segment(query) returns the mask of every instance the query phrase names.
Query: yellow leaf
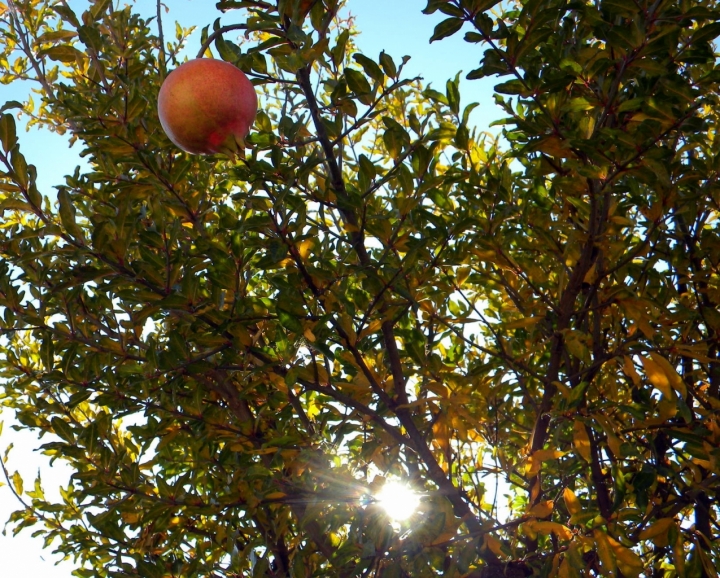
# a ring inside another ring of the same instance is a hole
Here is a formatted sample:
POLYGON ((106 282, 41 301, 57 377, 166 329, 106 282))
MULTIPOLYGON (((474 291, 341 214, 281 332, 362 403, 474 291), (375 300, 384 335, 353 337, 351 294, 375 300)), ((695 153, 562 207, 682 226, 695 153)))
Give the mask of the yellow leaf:
POLYGON ((675 416, 678 410, 677 405, 675 400, 671 398, 664 398, 658 402, 657 407, 660 420, 660 423, 663 423, 667 420, 675 416))
POLYGON ((646 375, 651 384, 660 391, 666 399, 673 399, 672 387, 671 387, 669 379, 662 367, 653 360, 640 356, 646 375))
POLYGON ((586 430, 585 425, 582 421, 576 420, 574 426, 573 444, 578 454, 587 462, 591 462, 590 440, 586 430))
POLYGON ((382 319, 376 319, 371 321, 368 325, 364 327, 358 335, 358 340, 360 340, 367 336, 372 334, 376 332, 381 328, 382 324, 382 319))
POLYGON ((608 576, 615 577, 617 572, 616 560, 607 535, 602 531, 596 528, 593 532, 594 537, 597 548, 597 552, 603 567, 603 576, 608 576))
POLYGON ((340 314, 338 319, 338 323, 341 329, 343 330, 347 337, 347 340, 351 346, 355 345, 357 340, 357 336, 353 326, 351 317, 346 313, 344 312, 340 314))
POLYGON ((433 443, 438 446, 445 452, 449 451, 450 446, 449 433, 447 414, 442 413, 433 425, 433 443))
POLYGON ((687 389, 683 380, 675 368, 671 365, 669 361, 662 356, 654 352, 650 352, 650 356, 655 363, 660 367, 667 376, 670 386, 684 398, 687 394, 687 389))
POLYGON ((306 239, 298 244, 297 249, 300 256, 303 261, 305 261, 313 244, 313 239, 306 239))
POLYGON ((471 267, 461 267, 457 270, 456 277, 456 283, 458 287, 461 287, 467 279, 472 271, 471 267))
POLYGON ((540 321, 544 319, 540 315, 535 317, 527 317, 509 322, 504 324, 504 329, 512 329, 525 328, 536 325, 540 321))
POLYGON ((678 532, 678 536, 676 542, 673 546, 673 553, 672 557, 678 576, 685 576, 685 561, 684 540, 682 534, 678 532))
POLYGON ((571 542, 563 557, 563 561, 560 567, 559 574, 559 578, 581 578, 581 571, 585 566, 582 559, 582 555, 583 547, 576 539, 571 542))
POLYGON ((136 512, 122 512, 121 515, 123 522, 127 523, 128 524, 132 524, 136 523, 139 519, 140 518, 140 514, 136 512))
POLYGON ((567 557, 565 557, 562 562, 560 566, 558 574, 558 578, 571 578, 578 575, 578 572, 571 573, 571 566, 569 562, 567 557))
POLYGON ((11 477, 12 482, 16 493, 19 495, 23 495, 23 482, 22 478, 19 473, 19 472, 15 471, 11 477))
POLYGON ((552 500, 548 500, 539 503, 534 506, 527 512, 529 516, 540 518, 544 518, 550 515, 553 511, 554 505, 552 500))
POLYGON ((526 475, 531 476, 535 476, 540 471, 542 462, 552 459, 556 459, 563 456, 566 453, 558 450, 536 450, 529 459, 526 468, 526 475))
POLYGON ((561 457, 567 453, 562 451, 556 450, 551 450, 538 450, 533 453, 533 457, 541 461, 547 461, 552 459, 556 459, 561 457))
POLYGON ((669 536, 670 530, 675 524, 675 520, 672 518, 663 518, 658 520, 646 528, 640 533, 639 538, 642 540, 652 540, 655 545, 659 547, 664 547, 669 545, 669 536))
POLYGON ((485 537, 485 546, 493 552, 496 556, 504 558, 505 554, 502 550, 502 543, 496 538, 488 534, 485 537))
POLYGON ((718 578, 718 573, 714 565, 713 560, 710 559, 704 550, 704 549, 696 545, 696 552, 700 559, 705 575, 709 578, 718 578))
POLYGON ((607 444, 615 457, 620 457, 620 453, 621 441, 616 434, 613 425, 608 418, 602 415, 595 415, 594 417, 605 431, 607 438, 607 444))
POLYGON ((278 492, 276 491, 265 495, 265 499, 268 500, 279 500, 286 497, 286 493, 282 492, 278 492))
POLYGON ((454 539, 457 535, 457 531, 452 531, 448 532, 444 532, 432 541, 429 545, 431 546, 442 545, 447 543, 454 539))
POLYGON ((558 553, 553 556, 553 559, 551 569, 549 574, 549 578, 554 578, 558 577, 559 571, 560 561, 561 555, 558 553))
POLYGON ((638 578, 643 571, 644 567, 642 560, 638 555, 628 548, 624 546, 608 535, 607 538, 608 542, 614 554, 616 560, 617 566, 626 578, 638 578))
POLYGON ((566 487, 563 492, 563 496, 568 512, 572 515, 578 514, 582 511, 582 507, 580 502, 572 490, 568 487, 566 487))
POLYGON ((269 379, 281 392, 287 392, 287 385, 284 378, 278 374, 274 373, 275 372, 271 372, 267 374, 269 379))
POLYGON ((675 349, 678 354, 685 357, 689 357, 697 360, 703 363, 712 363, 715 361, 707 355, 708 350, 707 345, 701 344, 696 345, 674 345, 675 349))
POLYGON ((641 379, 635 368, 631 358, 628 356, 624 356, 623 372, 632 380, 633 384, 637 386, 640 383, 641 379))
POLYGON ((568 540, 572 539, 573 535, 570 529, 560 523, 547 521, 530 520, 523 525, 523 530, 531 536, 534 534, 546 535, 555 534, 560 540, 568 540))

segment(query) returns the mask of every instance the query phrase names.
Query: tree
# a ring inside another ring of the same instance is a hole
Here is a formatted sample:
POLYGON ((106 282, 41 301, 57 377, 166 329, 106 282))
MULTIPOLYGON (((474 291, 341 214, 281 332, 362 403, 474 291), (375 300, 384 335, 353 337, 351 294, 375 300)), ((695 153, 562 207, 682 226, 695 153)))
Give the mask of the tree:
POLYGON ((14 409, 23 427, 42 434, 46 454, 71 464, 76 472, 58 504, 45 500, 39 481, 31 492, 3 465, 25 507, 12 517, 16 531, 33 525, 78 563, 77 577, 295 576, 563 576, 716 576, 720 565, 720 345, 718 65, 713 43, 720 34, 720 10, 710 1, 430 0, 424 12, 446 14, 430 41, 461 32, 482 62, 466 78, 499 77, 495 99, 506 110, 502 140, 493 140, 468 122, 474 104, 462 105, 458 77, 448 81, 445 93, 425 88, 388 55, 359 54, 338 0, 219 1, 234 23, 203 28, 203 54, 234 62, 252 78, 263 100, 245 158, 190 156, 173 147, 160 129, 154 105, 162 78, 175 66, 189 30, 167 43, 142 17, 107 0, 96 0, 80 15, 63 0, 10 0, 2 9, 3 83, 34 80, 42 103, 21 109, 31 123, 71 134, 92 168, 68 175, 55 196, 36 188, 36 174, 18 148, 13 115, 4 113, 0 125, 2 368, 5 407, 14 409), (410 522, 392 524, 372 498, 385 479, 401 479, 423 497, 410 522), (510 517, 500 517, 493 480, 500 478, 512 488, 510 517))

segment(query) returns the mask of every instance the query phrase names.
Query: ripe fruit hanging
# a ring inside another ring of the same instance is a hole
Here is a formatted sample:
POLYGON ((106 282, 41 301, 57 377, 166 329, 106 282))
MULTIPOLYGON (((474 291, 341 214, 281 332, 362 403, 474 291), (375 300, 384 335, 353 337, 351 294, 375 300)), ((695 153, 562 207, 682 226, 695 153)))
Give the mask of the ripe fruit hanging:
POLYGON ((184 151, 195 154, 211 154, 221 152, 232 155, 241 148, 257 114, 257 95, 252 84, 242 71, 232 64, 220 60, 200 58, 184 63, 169 74, 161 88, 158 100, 158 112, 162 126, 170 140, 184 151))

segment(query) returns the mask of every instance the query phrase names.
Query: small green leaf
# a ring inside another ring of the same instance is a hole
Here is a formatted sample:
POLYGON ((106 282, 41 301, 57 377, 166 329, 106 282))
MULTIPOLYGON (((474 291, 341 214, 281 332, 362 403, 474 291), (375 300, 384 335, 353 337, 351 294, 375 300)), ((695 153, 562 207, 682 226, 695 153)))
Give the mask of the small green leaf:
POLYGON ((460 108, 459 74, 454 80, 448 80, 446 84, 446 92, 448 104, 450 108, 456 115, 459 114, 460 108))
POLYGON ((391 56, 386 53, 387 52, 381 51, 379 59, 380 63, 386 75, 393 78, 397 78, 397 68, 391 56))
POLYGON ((334 64, 338 66, 343 62, 345 55, 346 46, 349 39, 350 34, 349 30, 343 30, 338 36, 336 45, 331 51, 332 56, 334 64))
POLYGON ((67 191, 65 188, 61 188, 58 193, 59 215, 64 228, 70 235, 79 240, 84 240, 83 232, 76 222, 76 211, 67 191))

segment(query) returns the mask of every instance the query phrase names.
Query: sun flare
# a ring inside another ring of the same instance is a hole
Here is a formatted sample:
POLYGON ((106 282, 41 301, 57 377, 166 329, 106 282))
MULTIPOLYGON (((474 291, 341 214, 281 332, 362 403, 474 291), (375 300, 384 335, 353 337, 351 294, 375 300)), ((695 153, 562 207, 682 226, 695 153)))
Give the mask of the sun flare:
POLYGON ((390 481, 386 483, 375 497, 378 503, 385 511, 390 518, 397 521, 404 520, 410 517, 416 510, 420 503, 420 496, 404 483, 390 481))

